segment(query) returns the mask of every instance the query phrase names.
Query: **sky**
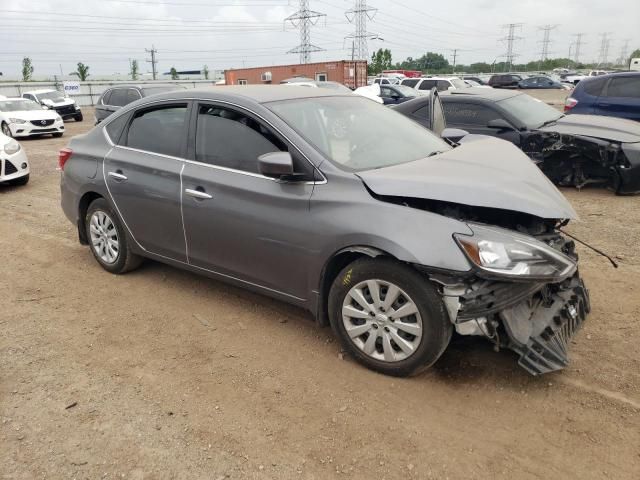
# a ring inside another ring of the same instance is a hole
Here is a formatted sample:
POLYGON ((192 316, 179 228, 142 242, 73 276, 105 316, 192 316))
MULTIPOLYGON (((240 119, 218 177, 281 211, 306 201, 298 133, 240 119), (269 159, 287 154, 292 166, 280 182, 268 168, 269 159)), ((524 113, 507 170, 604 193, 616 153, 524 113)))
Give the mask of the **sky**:
MULTIPOLYGON (((142 73, 152 70, 145 49, 157 48, 158 71, 198 69, 206 64, 210 70, 242 67, 298 63, 299 55, 286 53, 300 43, 299 31, 283 20, 299 9, 298 1, 291 0, 0 0, 0 71, 5 79, 19 77, 23 55, 32 58, 35 78, 74 71, 79 61, 89 65, 92 76, 128 73, 130 59, 137 59, 142 73)), ((434 2, 423 0, 367 0, 373 19, 367 21, 367 31, 379 37, 368 42, 369 53, 381 47, 390 49, 395 63, 410 56, 416 58, 429 51, 441 53, 451 60, 456 49, 458 64, 500 61, 507 48, 500 39, 506 35, 503 24, 520 23, 514 48, 517 63, 540 59, 542 34, 541 26, 554 24, 549 49, 551 57, 567 57, 574 34, 584 33, 580 61, 597 61, 603 33, 608 33, 610 40, 609 60, 619 58, 625 39, 629 40, 628 53, 640 47, 640 0, 460 0, 434 2)), ((351 41, 344 38, 354 32, 354 26, 345 16, 345 12, 354 6, 354 0, 310 0, 310 9, 325 14, 311 29, 311 43, 325 50, 311 54, 311 61, 351 59, 351 41)))

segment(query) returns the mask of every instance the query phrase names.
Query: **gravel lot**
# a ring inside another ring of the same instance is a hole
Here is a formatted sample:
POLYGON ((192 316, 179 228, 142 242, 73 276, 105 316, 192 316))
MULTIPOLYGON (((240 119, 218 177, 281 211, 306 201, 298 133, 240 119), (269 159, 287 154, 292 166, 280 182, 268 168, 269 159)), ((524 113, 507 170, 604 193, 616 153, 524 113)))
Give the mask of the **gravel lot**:
POLYGON ((32 180, 25 188, 0 187, 0 450, 0 478, 264 479, 277 478, 449 479, 514 478, 638 479, 640 470, 640 227, 640 197, 618 197, 600 189, 564 190, 582 218, 568 230, 615 256, 621 267, 614 270, 605 259, 579 246, 581 267, 592 296, 593 313, 574 341, 571 366, 563 372, 533 379, 517 366, 515 355, 507 351, 493 352, 490 344, 476 338, 455 342, 431 371, 414 379, 393 379, 367 371, 342 354, 329 329, 318 329, 305 311, 152 261, 124 277, 109 275, 99 267, 59 208, 59 175, 56 171, 57 152, 71 137, 92 127, 92 114, 87 110, 84 123, 68 122, 65 137, 22 140, 32 165, 32 180))

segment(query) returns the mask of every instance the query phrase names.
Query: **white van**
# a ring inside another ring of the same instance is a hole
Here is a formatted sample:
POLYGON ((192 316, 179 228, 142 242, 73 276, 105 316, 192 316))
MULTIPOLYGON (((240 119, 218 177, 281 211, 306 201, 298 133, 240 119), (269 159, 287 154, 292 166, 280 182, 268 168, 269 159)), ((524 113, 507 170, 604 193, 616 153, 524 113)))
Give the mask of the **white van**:
POLYGON ((640 71, 640 58, 633 58, 630 60, 629 69, 629 70, 636 71, 640 71))

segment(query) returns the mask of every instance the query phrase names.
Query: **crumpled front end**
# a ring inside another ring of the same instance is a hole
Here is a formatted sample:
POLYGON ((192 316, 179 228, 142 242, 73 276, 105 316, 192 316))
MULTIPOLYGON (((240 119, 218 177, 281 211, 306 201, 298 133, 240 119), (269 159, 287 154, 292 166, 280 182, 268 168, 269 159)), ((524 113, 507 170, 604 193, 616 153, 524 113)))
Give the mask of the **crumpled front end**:
MULTIPOLYGON (((567 277, 551 281, 489 278, 480 271, 464 277, 449 276, 441 272, 429 274, 432 281, 438 283, 451 320, 459 334, 484 336, 500 348, 508 348, 520 355, 518 364, 534 376, 562 369, 569 364, 568 348, 571 339, 581 326, 590 310, 589 295, 576 267, 567 277)), ((565 239, 560 233, 546 234, 538 239, 577 262, 574 241, 565 239)))

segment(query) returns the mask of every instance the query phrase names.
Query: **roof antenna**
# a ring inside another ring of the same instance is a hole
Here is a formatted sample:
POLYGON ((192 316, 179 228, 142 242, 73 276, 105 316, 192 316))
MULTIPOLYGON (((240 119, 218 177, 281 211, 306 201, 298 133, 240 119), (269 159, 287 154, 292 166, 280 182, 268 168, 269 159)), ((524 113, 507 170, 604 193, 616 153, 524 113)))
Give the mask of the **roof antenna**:
POLYGON ((568 233, 560 228, 558 228, 559 231, 576 241, 592 250, 598 254, 606 258, 610 261, 614 268, 618 268, 618 264, 608 255, 602 251, 592 246, 572 235, 568 233))

